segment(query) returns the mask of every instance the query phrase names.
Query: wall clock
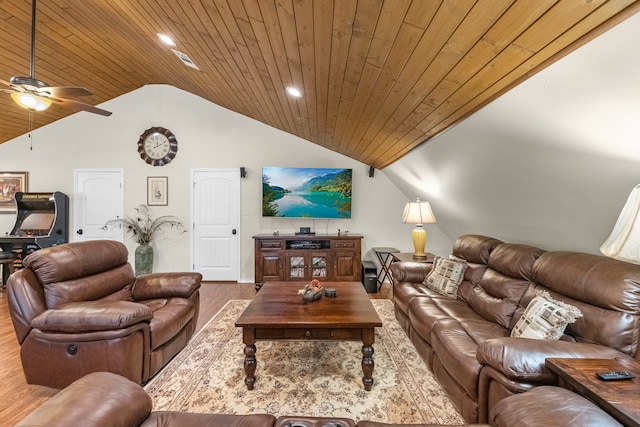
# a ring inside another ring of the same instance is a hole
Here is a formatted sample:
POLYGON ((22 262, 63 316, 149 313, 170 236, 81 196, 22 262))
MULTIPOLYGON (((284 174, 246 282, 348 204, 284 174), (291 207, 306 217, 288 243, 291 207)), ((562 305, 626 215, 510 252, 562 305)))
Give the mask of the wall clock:
POLYGON ((178 148, 177 140, 174 134, 169 130, 162 127, 151 127, 143 132, 138 141, 138 152, 143 160, 147 163, 153 166, 163 166, 169 163, 175 158, 178 148))

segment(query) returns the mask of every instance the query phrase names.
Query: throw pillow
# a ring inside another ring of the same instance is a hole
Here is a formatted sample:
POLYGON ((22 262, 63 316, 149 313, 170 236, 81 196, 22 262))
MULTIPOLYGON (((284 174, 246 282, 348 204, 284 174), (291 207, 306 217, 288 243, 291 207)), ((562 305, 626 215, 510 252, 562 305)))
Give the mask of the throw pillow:
POLYGON ((458 288, 464 277, 464 273, 467 267, 467 262, 460 260, 452 260, 436 256, 433 267, 423 282, 426 286, 444 296, 451 298, 456 298, 458 288))
POLYGON ((547 291, 537 291, 535 297, 531 300, 523 314, 511 331, 511 336, 516 337, 553 340, 559 340, 562 336, 567 325, 574 322, 579 318, 582 317, 582 313, 578 308, 557 300, 553 299, 547 291))

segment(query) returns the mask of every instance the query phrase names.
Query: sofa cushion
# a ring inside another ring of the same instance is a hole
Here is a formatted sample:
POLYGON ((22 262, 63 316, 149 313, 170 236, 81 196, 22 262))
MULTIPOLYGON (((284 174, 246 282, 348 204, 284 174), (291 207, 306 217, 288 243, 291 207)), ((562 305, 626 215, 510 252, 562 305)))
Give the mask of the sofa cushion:
POLYGON ((150 320, 153 316, 152 311, 144 305, 126 301, 91 301, 67 304, 62 309, 49 309, 33 319, 32 326, 43 331, 51 331, 71 333, 77 333, 121 329, 141 322, 150 320))
POLYGON ((464 273, 467 267, 466 261, 455 259, 447 259, 436 256, 433 267, 425 279, 424 284, 429 288, 449 298, 456 298, 458 288, 464 277, 464 273))
POLYGON ((471 308, 488 321, 496 322, 502 326, 508 328, 511 323, 512 316, 518 307, 519 301, 531 284, 530 282, 520 279, 512 278, 494 270, 487 270, 482 280, 469 291, 465 292, 465 299, 471 308))
POLYGON ((509 329, 505 328, 499 324, 482 319, 466 318, 464 319, 458 320, 467 333, 476 343, 480 343, 490 339, 502 337, 508 337, 510 333, 509 329))
POLYGON ((415 298, 410 301, 408 308, 408 316, 414 331, 425 341, 430 344, 432 337, 432 332, 434 327, 438 322, 452 319, 465 320, 472 320, 485 321, 465 303, 461 301, 438 297, 425 297, 415 298))
POLYGON ((541 256, 534 268, 534 281, 548 290, 552 297, 577 307, 582 311, 583 316, 567 327, 566 332, 578 341, 585 342, 595 342, 618 350, 632 356, 638 355, 638 326, 640 322, 640 265, 625 262, 598 255, 565 251, 563 252, 549 252, 541 256))
POLYGON ((479 373, 482 367, 476 358, 476 351, 478 344, 470 336, 462 325, 457 321, 453 319, 442 320, 435 324, 432 333, 432 347, 440 363, 447 372, 466 392, 473 400, 477 401, 478 395, 478 383, 479 373))
POLYGON ((488 268, 470 290, 467 286, 463 286, 460 293, 473 309, 486 319, 497 323, 506 328, 512 324, 512 318, 524 294, 532 284, 529 279, 532 275, 533 264, 545 251, 535 247, 526 245, 505 243, 496 247, 490 254, 488 268))
POLYGON ((529 391, 511 396, 501 400, 491 409, 489 420, 492 426, 503 427, 521 426, 525 427, 552 426, 570 426, 595 427, 622 426, 595 404, 579 395, 563 388, 552 386, 538 386, 529 391))
POLYGON ((157 307, 150 322, 151 350, 155 350, 172 339, 192 320, 196 321, 198 319, 193 319, 195 308, 191 300, 183 298, 170 298, 157 305, 150 301, 146 301, 146 307, 157 307))
POLYGON ((497 247, 491 252, 487 265, 493 269, 511 277, 524 279, 532 282, 534 264, 546 251, 543 249, 528 245, 520 244, 506 243, 497 247))
POLYGON ((138 427, 196 427, 269 427, 275 424, 276 417, 270 414, 249 414, 245 415, 237 414, 216 414, 185 412, 168 411, 155 411, 138 427))
POLYGON ((56 309, 67 303, 94 300, 105 298, 132 301, 131 292, 131 287, 135 279, 132 267, 128 262, 128 253, 125 245, 117 241, 99 240, 100 241, 77 242, 46 248, 32 253, 23 260, 24 266, 32 270, 44 288, 45 300, 48 308, 56 309))
POLYGON ((147 300, 159 298, 176 297, 188 298, 201 287, 202 273, 194 272, 166 272, 164 273, 155 273, 143 275, 137 277, 133 286, 133 300, 147 300))
POLYGON ((71 280, 96 274, 128 263, 128 252, 125 245, 117 241, 105 240, 98 241, 76 242, 46 248, 32 253, 24 259, 23 265, 33 270, 41 283, 45 284, 71 280))
POLYGON ((114 299, 118 298, 122 300, 132 301, 131 290, 131 285, 134 279, 133 271, 129 264, 125 264, 93 275, 60 282, 43 283, 45 297, 46 303, 48 308, 59 308, 69 303, 102 299, 114 299))
POLYGON ((435 297, 439 295, 438 293, 428 288, 423 283, 405 282, 394 284, 393 294, 395 306, 399 308, 403 313, 408 314, 408 306, 411 300, 415 297, 420 297, 424 296, 435 297))
POLYGON ((452 255, 470 262, 481 264, 487 264, 488 262, 489 256, 493 250, 503 242, 497 239, 491 237, 479 235, 470 235, 472 234, 460 236, 455 242, 452 251, 452 255))
POLYGON ((17 424, 16 427, 37 426, 74 426, 78 425, 100 427, 125 426, 138 426, 147 418, 152 409, 152 400, 141 386, 119 375, 107 372, 94 372, 86 375, 56 394, 17 424))
POLYGON ((458 288, 458 293, 457 298, 464 302, 468 302, 475 289, 485 273, 488 268, 486 265, 467 262, 467 268, 465 271, 464 278, 462 282, 458 288))
POLYGON ((582 313, 578 308, 554 299, 550 296, 548 292, 542 290, 537 292, 537 296, 533 298, 520 318, 512 330, 511 336, 514 337, 557 340, 561 338, 567 325, 574 322, 577 318, 582 317, 582 313))

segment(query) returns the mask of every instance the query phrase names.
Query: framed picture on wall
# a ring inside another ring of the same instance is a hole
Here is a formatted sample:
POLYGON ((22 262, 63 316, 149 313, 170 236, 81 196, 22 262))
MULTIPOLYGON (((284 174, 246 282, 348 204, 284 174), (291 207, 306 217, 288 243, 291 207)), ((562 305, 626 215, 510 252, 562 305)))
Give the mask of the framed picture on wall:
POLYGON ((147 177, 147 206, 168 206, 168 177, 147 177))
POLYGON ((20 191, 24 192, 28 192, 28 172, 0 172, 0 213, 16 213, 15 196, 14 198, 15 193, 20 191))

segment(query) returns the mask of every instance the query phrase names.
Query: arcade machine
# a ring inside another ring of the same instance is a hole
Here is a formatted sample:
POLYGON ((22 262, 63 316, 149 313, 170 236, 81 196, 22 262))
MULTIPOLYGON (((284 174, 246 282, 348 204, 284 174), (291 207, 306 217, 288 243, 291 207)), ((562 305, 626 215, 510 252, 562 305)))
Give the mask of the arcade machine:
POLYGON ((0 246, 4 252, 13 252, 15 256, 14 269, 22 268, 22 261, 24 257, 36 250, 61 244, 68 243, 68 207, 69 203, 68 196, 61 192, 45 193, 34 193, 16 192, 15 196, 16 206, 16 221, 11 233, 0 237, 0 246))

